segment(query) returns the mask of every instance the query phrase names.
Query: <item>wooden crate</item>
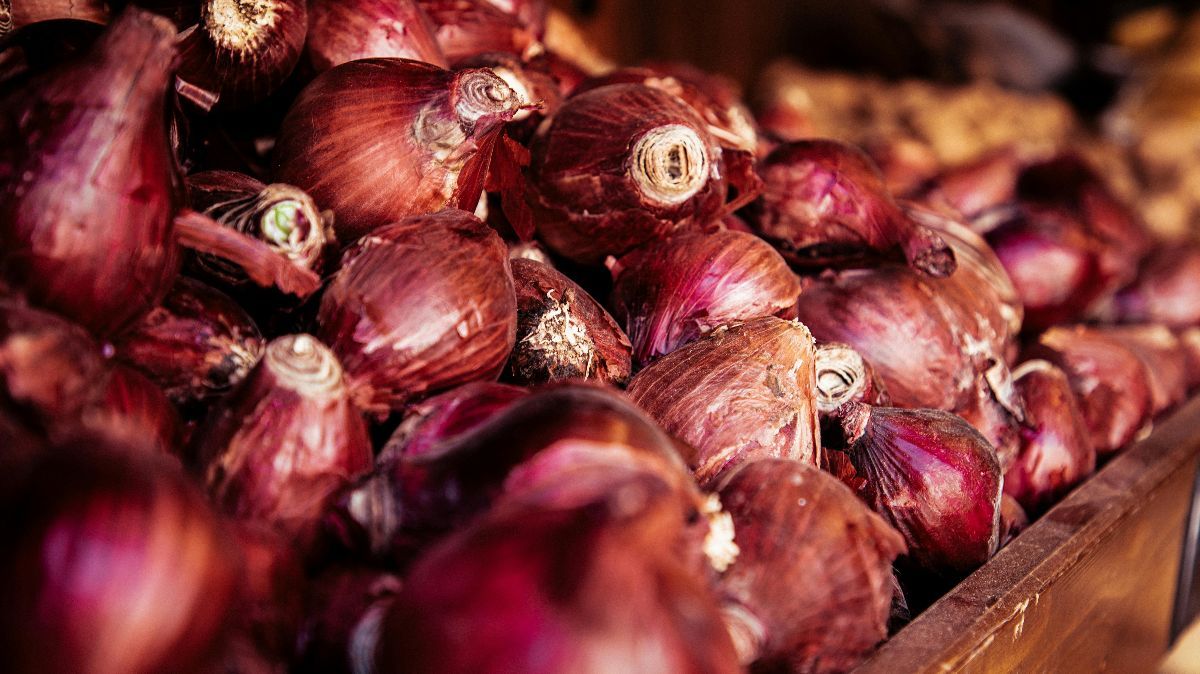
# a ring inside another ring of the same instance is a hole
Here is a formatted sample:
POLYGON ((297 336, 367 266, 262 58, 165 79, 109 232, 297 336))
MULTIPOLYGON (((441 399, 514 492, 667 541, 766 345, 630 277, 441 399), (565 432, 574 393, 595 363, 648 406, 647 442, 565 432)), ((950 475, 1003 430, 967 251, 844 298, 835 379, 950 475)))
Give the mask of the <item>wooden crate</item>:
POLYGON ((1200 401, 1198 397, 1160 422, 1152 435, 1117 457, 1014 540, 995 557, 885 643, 871 659, 855 670, 856 674, 911 672, 1153 672, 1175 635, 1194 611, 1196 531, 1200 508, 1193 508, 1200 446, 1200 401))

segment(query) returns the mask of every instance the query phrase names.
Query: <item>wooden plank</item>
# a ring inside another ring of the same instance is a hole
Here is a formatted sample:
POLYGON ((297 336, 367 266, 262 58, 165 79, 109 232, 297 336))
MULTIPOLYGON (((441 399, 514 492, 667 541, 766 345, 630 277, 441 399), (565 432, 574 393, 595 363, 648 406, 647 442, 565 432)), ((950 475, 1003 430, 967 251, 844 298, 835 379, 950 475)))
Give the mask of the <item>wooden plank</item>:
POLYGON ((1172 613, 1184 534, 1200 452, 1200 401, 1198 397, 1168 417, 1150 436, 1110 462, 997 555, 881 647, 871 659, 855 670, 857 674, 908 672, 1151 672, 1170 646, 1172 613))

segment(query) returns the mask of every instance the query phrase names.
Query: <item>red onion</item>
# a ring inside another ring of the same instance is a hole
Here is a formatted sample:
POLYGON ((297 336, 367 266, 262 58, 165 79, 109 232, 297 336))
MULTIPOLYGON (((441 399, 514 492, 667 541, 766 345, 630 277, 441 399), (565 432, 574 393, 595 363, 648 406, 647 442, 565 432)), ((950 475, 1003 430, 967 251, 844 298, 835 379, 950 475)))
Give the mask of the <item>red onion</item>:
POLYGON ((203 0, 200 4, 200 23, 181 34, 179 67, 176 88, 180 95, 206 111, 217 105, 226 108, 243 106, 263 100, 283 83, 298 62, 304 45, 308 22, 305 0, 203 0))
POLYGON ((1023 163, 1014 151, 1005 149, 991 153, 969 163, 951 168, 936 177, 921 199, 926 204, 948 207, 969 221, 984 215, 991 209, 1013 202, 1016 197, 1016 185, 1023 163))
POLYGON ((459 173, 472 171, 471 162, 491 159, 477 149, 490 143, 521 105, 518 95, 502 80, 486 69, 470 69, 451 72, 426 64, 398 59, 368 59, 346 63, 322 74, 302 92, 282 123, 273 162, 275 180, 301 187, 320 204, 336 212, 335 228, 341 241, 351 241, 383 225, 404 217, 435 211, 449 204, 473 210, 479 198, 481 184, 463 185, 459 173))
POLYGON ((856 402, 882 406, 890 405, 891 400, 882 381, 873 368, 853 347, 843 343, 828 342, 817 344, 814 356, 815 364, 815 399, 817 408, 822 417, 831 414, 847 402, 856 402))
POLYGON ((386 619, 380 641, 379 670, 438 673, 605 671, 652 672, 738 672, 736 653, 711 593, 661 547, 662 527, 646 524, 656 513, 655 482, 627 481, 575 508, 508 508, 495 511, 475 525, 443 541, 416 564, 386 619))
POLYGON ((159 387, 132 368, 118 364, 111 369, 101 398, 96 405, 83 412, 81 425, 91 432, 130 446, 145 445, 149 450, 163 453, 178 454, 181 434, 180 419, 174 407, 159 387))
POLYGON ((937 233, 908 217, 897 205, 884 185, 882 175, 866 154, 853 146, 834 140, 795 141, 779 146, 759 166, 765 184, 763 194, 752 210, 752 223, 763 236, 774 243, 793 264, 819 267, 851 264, 871 255, 899 249, 912 267, 930 276, 947 277, 955 271, 955 253, 937 233))
POLYGON ((506 13, 514 16, 539 39, 545 33, 549 4, 546 0, 487 0, 488 3, 506 13))
POLYGON ((239 383, 257 362, 263 352, 264 340, 250 317, 229 297, 197 281, 181 277, 160 306, 152 310, 137 324, 114 339, 117 357, 127 364, 140 370, 161 387, 171 400, 182 405, 211 399, 224 393, 239 383))
POLYGON ((306 49, 309 61, 318 73, 353 60, 382 57, 406 58, 424 62, 445 68, 448 64, 433 34, 434 30, 429 19, 416 0, 312 0, 308 6, 309 22, 306 49))
POLYGON ((46 20, 25 26, 8 34, 4 32, 4 3, 0 2, 0 74, 0 85, 18 87, 22 80, 78 59, 82 53, 93 45, 107 26, 86 20, 70 19, 46 20))
POLYGON ((101 0, 11 0, 0 8, 0 37, 28 25, 49 21, 65 19, 79 20, 97 23, 107 23, 110 17, 110 3, 101 0))
POLYGON ((515 342, 517 317, 513 283, 505 246, 496 234, 468 212, 449 210, 435 214, 411 217, 379 229, 345 252, 341 268, 330 282, 321 302, 318 334, 337 353, 364 409, 380 411, 471 380, 494 379, 503 367, 515 342))
POLYGON ((1018 448, 1017 424, 1021 417, 1020 402, 1013 392, 1005 357, 1011 346, 1009 324, 999 302, 989 304, 990 288, 980 283, 973 299, 954 278, 933 280, 902 266, 890 265, 872 269, 827 274, 811 281, 798 298, 798 319, 811 329, 817 340, 847 343, 874 366, 895 405, 902 407, 943 409, 967 417, 996 448, 1005 467, 1010 464, 1018 448))
POLYGON ((1097 329, 1104 335, 1114 339, 1134 353, 1145 364, 1151 401, 1151 414, 1156 415, 1183 401, 1189 388, 1186 353, 1178 338, 1166 327, 1158 325, 1141 325, 1137 326, 1106 326, 1097 329))
POLYGON ((901 533, 909 549, 905 561, 921 573, 948 579, 961 577, 988 560, 998 549, 1002 474, 995 451, 985 438, 961 418, 940 410, 873 407, 851 402, 840 411, 847 448, 846 454, 857 476, 847 482, 878 513, 901 533))
POLYGON ((418 0, 418 4, 429 17, 434 28, 434 35, 446 58, 453 64, 480 54, 490 52, 507 52, 523 58, 536 54, 541 48, 537 34, 537 28, 526 25, 513 14, 508 13, 491 0, 418 0))
POLYGON ((1005 474, 1004 492, 1017 500, 1025 510, 1035 515, 1041 513, 1094 471, 1096 466, 1096 452, 1092 445, 1087 426, 1066 374, 1059 368, 1046 361, 1034 359, 1024 363, 1014 371, 1014 383, 1026 409, 1026 426, 1022 431, 1021 449, 1016 461, 1005 474))
POLYGON ((511 402, 507 407, 464 432, 449 435, 424 451, 418 446, 399 447, 391 442, 375 475, 343 494, 327 529, 342 546, 374 556, 402 557, 406 552, 464 524, 491 507, 500 495, 523 484, 529 486, 581 463, 597 464, 597 453, 618 464, 640 466, 667 481, 681 500, 701 512, 704 502, 679 455, 681 448, 649 419, 615 391, 595 386, 574 384, 549 387, 511 402), (524 470, 520 479, 512 477, 517 467, 546 451, 555 459, 524 470))
POLYGON ((169 289, 179 265, 171 221, 178 203, 178 181, 167 141, 164 100, 175 51, 173 26, 166 19, 132 8, 123 13, 82 58, 42 75, 0 100, 0 137, 21 140, 0 146, 0 260, 7 276, 35 302, 61 313, 103 336, 114 334, 154 306, 169 289), (45 114, 51 108, 63 114, 45 114))
POLYGON ((1200 326, 1200 246, 1170 246, 1158 249, 1145 260, 1135 281, 1117 293, 1111 305, 1100 312, 1104 318, 1121 322, 1136 323, 1160 323, 1172 327, 1200 326))
POLYGON ((214 407, 205 426, 199 431, 195 454, 206 469, 206 482, 212 499, 234 517, 271 524, 306 548, 330 496, 371 467, 372 450, 361 415, 351 402, 349 390, 334 354, 309 335, 291 335, 271 341, 260 363, 237 389, 214 407))
POLYGON ((392 574, 365 568, 332 569, 315 578, 306 605, 305 616, 298 646, 298 658, 292 670, 301 674, 328 674, 332 672, 374 672, 374 660, 383 618, 402 586, 400 579, 392 574))
POLYGON ((709 336, 669 354, 637 374, 629 384, 629 396, 667 430, 698 450, 690 466, 701 485, 712 485, 719 476, 739 464, 758 458, 783 458, 819 465, 821 445, 815 390, 815 348, 808 330, 798 322, 767 317, 713 332, 709 336))
MULTIPOLYGON (((294 186, 279 183, 266 185, 248 176, 230 171, 209 171, 189 175, 186 182, 189 206, 230 228, 263 241, 277 254, 301 270, 317 273, 321 271, 325 249, 334 239, 329 213, 322 214, 308 195, 294 186)), ((205 272, 228 284, 237 285, 247 281, 245 270, 223 259, 208 255, 198 255, 196 264, 205 272)))
POLYGON ((534 141, 528 200, 540 239, 555 252, 577 262, 594 263, 680 230, 704 226, 754 194, 742 194, 727 207, 726 161, 717 142, 695 111, 682 101, 662 91, 642 85, 624 84, 603 87, 569 98, 534 141))
POLYGON ((1089 327, 1054 327, 1041 334, 1025 353, 1026 358, 1039 358, 1050 361, 1065 372, 1079 404, 1089 431, 1091 443, 1100 456, 1113 453, 1135 438, 1150 418, 1151 400, 1148 376, 1144 363, 1136 354, 1116 340, 1089 327))
POLYGON ((754 235, 735 231, 718 231, 711 233, 684 233, 661 242, 653 242, 609 263, 614 282, 611 301, 617 317, 623 321, 634 346, 634 361, 643 365, 696 339, 720 325, 767 316, 792 317, 800 281, 779 254, 768 244, 754 235))
POLYGON ((528 390, 520 387, 492 382, 473 382, 455 388, 409 406, 402 421, 381 452, 380 461, 389 461, 402 456, 411 457, 434 453, 442 443, 452 442, 475 429, 508 407, 514 402, 528 394, 528 390))
POLYGON ((842 672, 853 668, 886 634, 893 593, 892 561, 906 550, 903 538, 834 477, 802 463, 777 459, 765 459, 744 464, 721 482, 720 496, 733 520, 739 559, 721 576, 718 586, 724 613, 742 663, 759 669, 780 668, 800 672, 842 672))
POLYGON ((170 460, 83 440, 42 454, 30 465, 4 472, 9 483, 2 493, 4 512, 22 514, 0 523, 7 549, 0 563, 0 600, 5 608, 0 615, 0 644, 10 671, 114 673, 197 672, 212 651, 228 617, 237 582, 237 563, 228 540, 201 496, 170 460))
POLYGON ((243 561, 242 583, 236 622, 239 639, 248 642, 244 647, 271 661, 285 661, 293 654, 302 619, 303 603, 302 593, 305 588, 306 580, 296 552, 291 543, 269 528, 251 523, 238 522, 234 532, 243 561))
POLYGON ((629 379, 631 368, 629 339, 609 314, 581 287, 553 268, 531 260, 517 259, 511 261, 517 301, 517 323, 516 344, 505 371, 513 382, 530 385, 573 378, 588 379, 621 385, 629 379))

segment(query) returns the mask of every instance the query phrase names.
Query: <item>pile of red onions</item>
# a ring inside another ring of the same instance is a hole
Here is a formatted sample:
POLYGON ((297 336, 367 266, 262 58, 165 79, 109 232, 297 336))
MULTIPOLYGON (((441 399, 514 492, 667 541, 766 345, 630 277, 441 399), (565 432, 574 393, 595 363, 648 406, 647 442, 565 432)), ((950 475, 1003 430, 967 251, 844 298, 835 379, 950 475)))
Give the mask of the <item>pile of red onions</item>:
POLYGON ((115 14, 100 2, 1 3, 0 94, 0 500, 7 553, 0 562, 0 644, 13 670, 60 672, 770 672, 851 671, 910 609, 920 609, 983 563, 1200 385, 1200 248, 1156 243, 1092 169, 1070 152, 1033 163, 1008 150, 956 168, 911 159, 904 139, 882 139, 869 150, 820 138, 776 144, 763 135, 734 85, 683 63, 608 69, 542 0, 208 0, 198 3, 137 2, 115 14))

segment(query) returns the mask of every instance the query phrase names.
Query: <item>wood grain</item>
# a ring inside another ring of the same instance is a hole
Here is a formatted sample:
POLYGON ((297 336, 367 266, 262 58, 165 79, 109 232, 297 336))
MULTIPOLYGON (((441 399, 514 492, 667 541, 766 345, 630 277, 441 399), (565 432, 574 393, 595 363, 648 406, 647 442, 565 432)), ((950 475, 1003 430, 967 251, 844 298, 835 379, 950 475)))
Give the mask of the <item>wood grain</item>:
POLYGON ((995 557, 882 646, 872 658, 855 670, 856 674, 912 672, 1152 672, 1170 645, 1172 612, 1185 529, 1200 450, 1200 402, 1199 397, 1167 417, 1148 438, 1121 454, 1044 516, 995 557))

